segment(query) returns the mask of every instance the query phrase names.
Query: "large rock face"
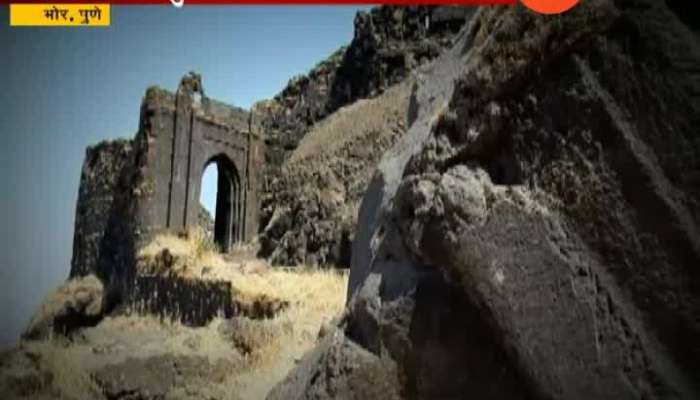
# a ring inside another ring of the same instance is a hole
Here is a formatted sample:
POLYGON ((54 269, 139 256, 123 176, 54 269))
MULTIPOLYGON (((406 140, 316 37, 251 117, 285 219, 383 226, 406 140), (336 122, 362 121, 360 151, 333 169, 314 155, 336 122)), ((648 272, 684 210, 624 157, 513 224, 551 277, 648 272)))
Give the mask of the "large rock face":
MULTIPOLYGON (((700 140, 696 131, 700 118, 700 55, 697 37, 661 2, 649 0, 590 1, 557 18, 539 16, 521 7, 480 9, 459 43, 435 63, 414 96, 417 112, 415 122, 384 158, 363 199, 353 253, 349 292, 349 313, 344 326, 347 337, 387 362, 395 360, 400 396, 411 398, 691 399, 700 397, 700 349, 697 345, 700 309, 700 235, 700 140)), ((283 382, 278 390, 302 394, 295 398, 325 398, 317 386, 298 378, 283 382)))
POLYGON ((293 78, 285 89, 273 99, 256 105, 255 112, 265 134, 266 182, 262 193, 261 228, 266 226, 273 214, 277 203, 275 192, 278 188, 274 182, 283 176, 281 168, 316 122, 320 121, 340 108, 361 99, 379 95, 387 88, 406 79, 412 70, 439 55, 444 48, 451 45, 452 38, 474 11, 472 7, 396 7, 382 6, 367 12, 361 12, 356 15, 354 39, 347 47, 342 48, 311 70, 308 74, 293 78))
POLYGON ((451 45, 453 37, 476 9, 467 7, 380 7, 356 15, 354 39, 348 47, 341 49, 304 76, 294 78, 282 92, 272 100, 258 104, 256 110, 266 133, 266 180, 263 192, 261 214, 263 226, 260 255, 279 265, 326 264, 348 267, 359 202, 380 157, 406 129, 410 112, 408 98, 415 79, 409 75, 417 68, 435 58, 446 47, 451 45), (372 98, 367 102, 357 101, 365 98, 372 98))

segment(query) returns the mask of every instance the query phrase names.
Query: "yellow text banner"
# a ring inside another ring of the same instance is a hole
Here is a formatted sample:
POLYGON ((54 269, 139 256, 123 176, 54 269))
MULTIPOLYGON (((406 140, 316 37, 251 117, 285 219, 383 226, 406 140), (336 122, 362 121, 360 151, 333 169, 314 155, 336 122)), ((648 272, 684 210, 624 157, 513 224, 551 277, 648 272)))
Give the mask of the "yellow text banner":
POLYGON ((110 26, 110 4, 10 4, 10 26, 110 26))

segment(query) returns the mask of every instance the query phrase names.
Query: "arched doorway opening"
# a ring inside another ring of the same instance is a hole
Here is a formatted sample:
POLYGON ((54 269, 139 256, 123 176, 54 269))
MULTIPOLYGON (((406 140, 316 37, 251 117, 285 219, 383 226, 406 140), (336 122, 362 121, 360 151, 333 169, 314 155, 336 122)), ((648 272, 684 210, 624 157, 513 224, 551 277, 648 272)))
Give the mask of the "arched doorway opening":
POLYGON ((200 202, 203 208, 207 209, 213 218, 213 230, 212 235, 214 241, 222 252, 228 252, 231 246, 242 239, 243 227, 243 190, 238 172, 234 164, 229 158, 222 154, 212 158, 206 163, 202 173, 200 192, 200 202))

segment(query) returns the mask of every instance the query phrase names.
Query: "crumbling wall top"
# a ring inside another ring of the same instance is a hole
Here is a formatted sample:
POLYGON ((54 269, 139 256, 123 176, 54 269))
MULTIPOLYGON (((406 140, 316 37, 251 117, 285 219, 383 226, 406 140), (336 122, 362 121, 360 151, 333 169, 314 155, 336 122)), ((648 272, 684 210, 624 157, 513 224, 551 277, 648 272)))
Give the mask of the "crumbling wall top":
POLYGON ((223 102, 206 97, 202 82, 201 75, 191 72, 183 77, 176 93, 171 92, 158 86, 152 86, 147 89, 143 101, 144 109, 152 112, 161 109, 172 111, 176 109, 178 101, 185 101, 187 107, 191 107, 196 110, 197 116, 201 120, 215 125, 228 127, 240 133, 252 135, 255 139, 259 139, 259 130, 251 120, 249 111, 223 102))

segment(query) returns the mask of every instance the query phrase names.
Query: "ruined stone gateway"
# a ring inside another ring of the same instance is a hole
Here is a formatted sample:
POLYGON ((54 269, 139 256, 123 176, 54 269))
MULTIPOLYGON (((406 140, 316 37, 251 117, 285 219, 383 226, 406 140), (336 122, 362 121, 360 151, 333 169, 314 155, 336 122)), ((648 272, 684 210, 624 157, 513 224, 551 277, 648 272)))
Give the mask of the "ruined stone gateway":
POLYGON ((218 167, 217 202, 214 230, 214 240, 222 251, 228 251, 234 243, 252 239, 258 231, 258 197, 262 156, 262 142, 257 126, 249 112, 205 97, 200 75, 191 73, 184 76, 176 93, 154 87, 147 89, 142 105, 138 132, 133 140, 121 140, 101 143, 88 149, 83 167, 77 208, 71 276, 82 276, 95 272, 103 281, 115 283, 127 292, 130 285, 137 248, 156 234, 168 231, 177 233, 186 231, 198 224, 199 200, 203 171, 213 163, 218 167))
POLYGON ((214 233, 215 242, 225 251, 235 242, 250 240, 257 232, 257 182, 261 151, 259 138, 252 125, 250 114, 243 110, 231 107, 205 97, 200 78, 196 75, 186 75, 175 95, 159 89, 150 89, 144 102, 141 118, 141 126, 148 136, 150 157, 146 162, 146 181, 153 185, 142 203, 140 217, 147 228, 158 230, 163 228, 179 231, 185 230, 197 223, 202 174, 207 166, 213 163, 218 167, 217 202, 214 233))

